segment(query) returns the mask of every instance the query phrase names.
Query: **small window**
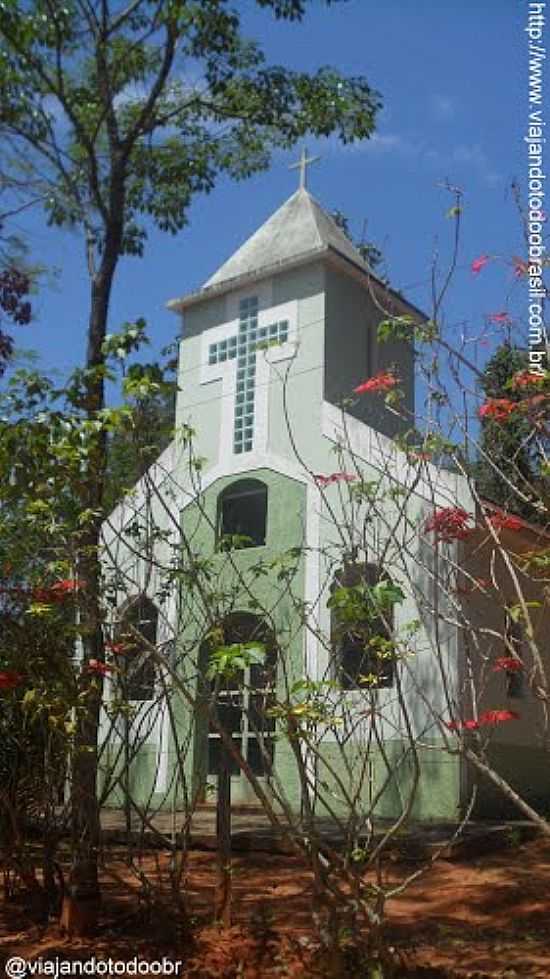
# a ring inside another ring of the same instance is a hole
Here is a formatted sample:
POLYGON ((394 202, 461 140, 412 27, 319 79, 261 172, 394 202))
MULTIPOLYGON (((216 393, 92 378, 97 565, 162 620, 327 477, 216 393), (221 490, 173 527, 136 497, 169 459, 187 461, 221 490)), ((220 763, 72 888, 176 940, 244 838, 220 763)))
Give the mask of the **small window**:
POLYGON ((217 534, 219 547, 226 550, 261 546, 265 545, 267 516, 267 486, 260 481, 253 479, 244 479, 233 483, 221 493, 218 502, 217 534))
POLYGON ((353 564, 336 573, 332 588, 331 607, 331 634, 335 663, 334 676, 344 690, 389 687, 394 683, 394 659, 391 644, 393 632, 393 611, 389 610, 378 616, 369 615, 369 590, 380 581, 387 578, 376 565, 369 564, 365 565, 353 564), (353 622, 349 623, 345 609, 338 602, 338 589, 349 589, 348 595, 353 605, 357 605, 358 614, 353 616, 353 622), (365 611, 365 617, 361 618, 361 606, 365 611))
POLYGON ((122 693, 127 701, 148 701, 154 699, 155 691, 156 670, 148 646, 135 635, 134 629, 151 645, 157 645, 158 610, 146 596, 142 596, 124 611, 116 631, 116 642, 123 644, 124 650, 117 659, 122 693))

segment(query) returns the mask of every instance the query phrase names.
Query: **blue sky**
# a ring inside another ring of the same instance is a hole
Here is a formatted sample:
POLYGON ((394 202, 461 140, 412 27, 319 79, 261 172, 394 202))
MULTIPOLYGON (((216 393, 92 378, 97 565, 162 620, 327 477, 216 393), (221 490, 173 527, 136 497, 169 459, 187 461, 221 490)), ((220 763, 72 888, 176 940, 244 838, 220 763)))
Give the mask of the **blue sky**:
MULTIPOLYGON (((527 110, 526 37, 523 30, 527 5, 509 0, 457 0, 443 4, 434 0, 353 0, 328 8, 315 0, 303 25, 276 22, 249 0, 240 0, 248 33, 263 43, 270 62, 311 70, 330 63, 348 74, 363 74, 382 95, 384 106, 374 139, 346 148, 334 140, 308 141, 308 149, 322 154, 322 161, 310 169, 309 188, 328 210, 338 209, 347 215, 358 237, 366 219, 369 237, 383 250, 393 285, 423 308, 429 308, 429 278, 434 249, 448 255, 451 223, 445 216, 452 201, 439 184, 447 178, 464 189, 464 218, 460 266, 446 309, 447 328, 459 333, 464 322, 479 333, 484 314, 508 308, 520 316, 526 300, 525 287, 502 260, 490 263, 477 278, 470 273, 470 261, 481 253, 502 256, 523 253, 519 220, 509 191, 511 179, 525 174, 523 143, 527 110)), ((221 179, 212 195, 195 199, 188 227, 176 237, 152 232, 143 260, 126 258, 120 264, 111 310, 111 331, 125 321, 145 316, 157 351, 175 336, 179 321, 163 307, 166 301, 196 288, 297 188, 297 174, 287 168, 298 156, 298 151, 275 155, 271 169, 242 184, 221 179)), ((16 226, 27 234, 31 257, 60 270, 52 285, 43 285, 34 302, 36 317, 31 327, 16 330, 19 344, 40 354, 42 367, 66 370, 82 361, 88 306, 88 283, 81 239, 75 234, 45 227, 38 214, 19 219, 16 226)), ((486 348, 476 351, 482 363, 486 348)))

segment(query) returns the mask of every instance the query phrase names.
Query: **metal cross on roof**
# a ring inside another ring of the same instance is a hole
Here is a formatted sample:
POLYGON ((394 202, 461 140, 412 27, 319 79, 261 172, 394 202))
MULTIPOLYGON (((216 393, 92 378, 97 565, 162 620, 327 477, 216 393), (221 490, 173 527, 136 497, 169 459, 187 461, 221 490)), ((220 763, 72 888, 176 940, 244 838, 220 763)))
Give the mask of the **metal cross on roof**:
POLYGON ((307 166, 312 164, 320 160, 321 156, 308 157, 307 150, 304 146, 301 152, 301 156, 298 162, 289 166, 289 169, 299 169, 300 174, 299 189, 306 189, 307 175, 307 166))

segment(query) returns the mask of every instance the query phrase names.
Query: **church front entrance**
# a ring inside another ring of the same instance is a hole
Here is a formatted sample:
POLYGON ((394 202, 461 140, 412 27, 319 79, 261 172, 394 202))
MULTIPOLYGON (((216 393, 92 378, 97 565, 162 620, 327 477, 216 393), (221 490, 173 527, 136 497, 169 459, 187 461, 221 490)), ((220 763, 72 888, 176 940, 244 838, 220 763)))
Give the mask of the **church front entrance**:
MULTIPOLYGON (((220 762, 223 745, 219 730, 219 724, 230 734, 235 747, 246 761, 264 789, 268 788, 274 757, 274 742, 275 720, 269 713, 273 704, 276 667, 275 649, 269 631, 259 618, 248 613, 239 613, 228 617, 224 624, 224 646, 243 647, 243 657, 252 646, 256 658, 259 650, 263 657, 262 662, 253 662, 230 675, 216 678, 210 681, 210 717, 207 733, 207 801, 215 801, 220 762), (254 643, 259 644, 254 651, 254 643), (218 724, 213 723, 216 716, 218 724)), ((258 800, 249 780, 241 770, 236 760, 230 756, 229 762, 231 777, 231 805, 257 804, 258 800)))

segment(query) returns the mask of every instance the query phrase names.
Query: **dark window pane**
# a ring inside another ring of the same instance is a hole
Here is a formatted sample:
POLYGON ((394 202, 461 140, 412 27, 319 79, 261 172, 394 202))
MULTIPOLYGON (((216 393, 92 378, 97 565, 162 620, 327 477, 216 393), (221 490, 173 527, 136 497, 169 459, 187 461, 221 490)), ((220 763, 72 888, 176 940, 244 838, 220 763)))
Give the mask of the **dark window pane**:
POLYGON ((146 659, 140 666, 127 668, 125 683, 125 695, 127 700, 145 701, 154 699, 154 691, 156 675, 154 663, 150 659, 146 659))
MULTIPOLYGON (((230 486, 220 495, 218 517, 218 538, 221 545, 227 547, 241 547, 264 546, 266 537, 267 507, 267 487, 258 480, 240 480, 230 486)), ((246 439, 249 433, 245 433, 246 439)))
MULTIPOLYGON (((220 738, 210 737, 208 740, 208 775, 218 775, 222 748, 222 743, 220 738)), ((240 769, 233 756, 229 755, 229 767, 231 775, 239 775, 240 769)), ((241 739, 233 739, 235 747, 240 751, 242 744, 241 739)))
POLYGON ((266 664, 253 664, 250 668, 250 685, 251 689, 261 690, 273 685, 275 676, 275 671, 274 664, 269 662, 269 651, 266 651, 266 664))
POLYGON ((241 704, 230 701, 231 702, 219 700, 217 706, 217 711, 219 720, 222 727, 228 732, 239 732, 241 728, 242 711, 241 704))
POLYGON ((393 682, 393 663, 390 659, 381 657, 374 650, 366 649, 362 645, 352 641, 346 641, 345 636, 340 649, 341 684, 346 690, 359 686, 366 688, 370 686, 391 686, 393 682))
POLYGON ((249 711, 249 724, 251 733, 260 732, 272 732, 275 728, 275 719, 265 714, 273 704, 273 697, 266 693, 263 694, 254 694, 250 696, 249 711))
POLYGON ((263 752, 257 739, 255 738, 249 738, 248 743, 247 760, 254 774, 259 775, 263 775, 269 773, 273 762, 273 742, 267 739, 263 739, 263 752), (267 759, 263 753, 267 754, 267 759))
POLYGON ((383 653, 383 642, 391 640, 393 629, 393 614, 390 609, 383 617, 372 618, 373 606, 368 590, 382 580, 388 580, 376 565, 353 564, 339 571, 335 575, 333 588, 353 589, 362 602, 364 596, 365 618, 354 624, 354 632, 350 630, 349 623, 339 618, 338 609, 331 609, 331 624, 332 640, 335 662, 335 674, 344 689, 392 686, 394 677, 394 664, 392 659, 383 653))
POLYGON ((115 641, 124 645, 124 655, 121 655, 117 664, 121 670, 121 684, 123 695, 127 700, 145 701, 154 699, 155 690, 156 672, 154 661, 150 658, 148 644, 155 646, 157 641, 158 611, 153 603, 145 596, 141 596, 124 611, 115 633, 115 641), (139 640, 142 636, 145 643, 139 640))

